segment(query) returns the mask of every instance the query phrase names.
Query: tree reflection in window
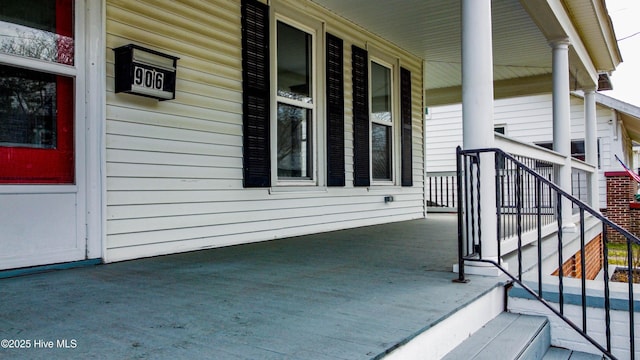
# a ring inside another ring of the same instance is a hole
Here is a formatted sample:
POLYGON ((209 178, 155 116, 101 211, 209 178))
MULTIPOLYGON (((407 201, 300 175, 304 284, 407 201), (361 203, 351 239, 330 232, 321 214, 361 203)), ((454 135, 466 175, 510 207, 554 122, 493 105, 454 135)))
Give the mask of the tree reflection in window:
POLYGON ((386 180, 391 179, 392 174, 391 171, 391 127, 374 123, 372 123, 372 174, 374 179, 382 179, 386 180))
POLYGON ((6 66, 0 66, 0 146, 20 146, 51 149, 56 147, 56 76, 49 74, 6 66))
POLYGON ((0 7, 0 52, 12 55, 16 55, 68 65, 74 65, 73 10, 74 0, 21 0, 19 1, 4 1, 0 7))
POLYGON ((311 161, 310 159, 311 151, 309 138, 310 134, 310 121, 309 123, 310 110, 280 103, 278 104, 277 145, 278 143, 277 152, 278 176, 284 178, 310 178, 311 161))

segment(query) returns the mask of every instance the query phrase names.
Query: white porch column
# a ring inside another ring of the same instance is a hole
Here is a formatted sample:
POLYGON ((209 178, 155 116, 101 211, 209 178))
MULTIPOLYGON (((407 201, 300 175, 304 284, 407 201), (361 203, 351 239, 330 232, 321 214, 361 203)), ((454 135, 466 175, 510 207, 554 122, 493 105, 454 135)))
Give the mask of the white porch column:
MULTIPOLYGON (((571 190, 571 136, 570 101, 570 86, 569 62, 568 51, 570 43, 567 39, 562 39, 551 42, 552 50, 553 109, 553 150, 565 156, 565 163, 561 166, 557 175, 556 183, 565 191, 570 194, 571 190)), ((562 221, 563 229, 567 231, 575 231, 575 226, 572 221, 572 213, 571 204, 568 199, 563 199, 562 204, 562 221)))
MULTIPOLYGON (((493 70, 491 0, 462 0, 462 98, 463 120, 463 148, 468 149, 494 147, 493 106, 493 70)), ((494 195, 495 183, 495 163, 493 159, 493 154, 484 154, 481 159, 481 176, 480 180, 484 191, 480 201, 482 211, 479 221, 482 240, 482 255, 484 259, 498 260, 497 243, 497 229, 496 200, 494 195)), ((498 274, 497 269, 468 263, 466 273, 498 274)))
POLYGON ((594 166, 596 171, 588 176, 588 184, 590 197, 589 200, 591 207, 597 210, 600 210, 599 187, 599 177, 597 151, 597 129, 596 112, 595 89, 596 88, 584 89, 584 103, 585 125, 585 158, 586 162, 594 166))

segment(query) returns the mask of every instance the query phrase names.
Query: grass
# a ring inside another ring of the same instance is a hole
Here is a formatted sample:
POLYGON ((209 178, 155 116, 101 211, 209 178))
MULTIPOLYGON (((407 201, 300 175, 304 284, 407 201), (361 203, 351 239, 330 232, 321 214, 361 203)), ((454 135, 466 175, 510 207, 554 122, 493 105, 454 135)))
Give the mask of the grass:
MULTIPOLYGON (((609 243, 608 248, 609 264, 615 265, 628 266, 627 245, 625 244, 609 243)), ((632 250, 634 254, 633 259, 633 263, 634 267, 640 267, 640 245, 632 245, 632 250)))

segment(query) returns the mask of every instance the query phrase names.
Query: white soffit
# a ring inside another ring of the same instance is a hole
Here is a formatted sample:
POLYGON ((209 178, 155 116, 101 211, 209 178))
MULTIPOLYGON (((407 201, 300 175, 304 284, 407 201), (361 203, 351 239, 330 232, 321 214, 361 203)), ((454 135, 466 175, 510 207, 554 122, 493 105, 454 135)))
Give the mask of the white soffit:
MULTIPOLYGON (((461 86, 461 34, 460 1, 442 0, 399 0, 393 1, 355 0, 312 0, 318 4, 364 28, 396 44, 426 61, 426 90, 461 86)), ((546 39, 517 0, 492 0, 494 75, 496 81, 537 76, 551 73, 551 49, 546 39)))

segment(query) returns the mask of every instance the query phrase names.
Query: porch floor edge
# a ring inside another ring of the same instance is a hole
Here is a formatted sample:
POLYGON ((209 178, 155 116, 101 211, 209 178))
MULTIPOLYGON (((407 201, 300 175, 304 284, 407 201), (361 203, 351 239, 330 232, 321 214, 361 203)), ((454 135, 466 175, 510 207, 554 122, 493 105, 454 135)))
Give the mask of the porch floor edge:
POLYGON ((420 359, 425 357, 424 353, 428 348, 430 358, 436 359, 445 355, 491 320, 504 311, 505 307, 505 286, 507 282, 496 279, 495 285, 471 298, 466 302, 413 334, 389 349, 373 358, 373 360, 385 359, 390 360, 420 359))

